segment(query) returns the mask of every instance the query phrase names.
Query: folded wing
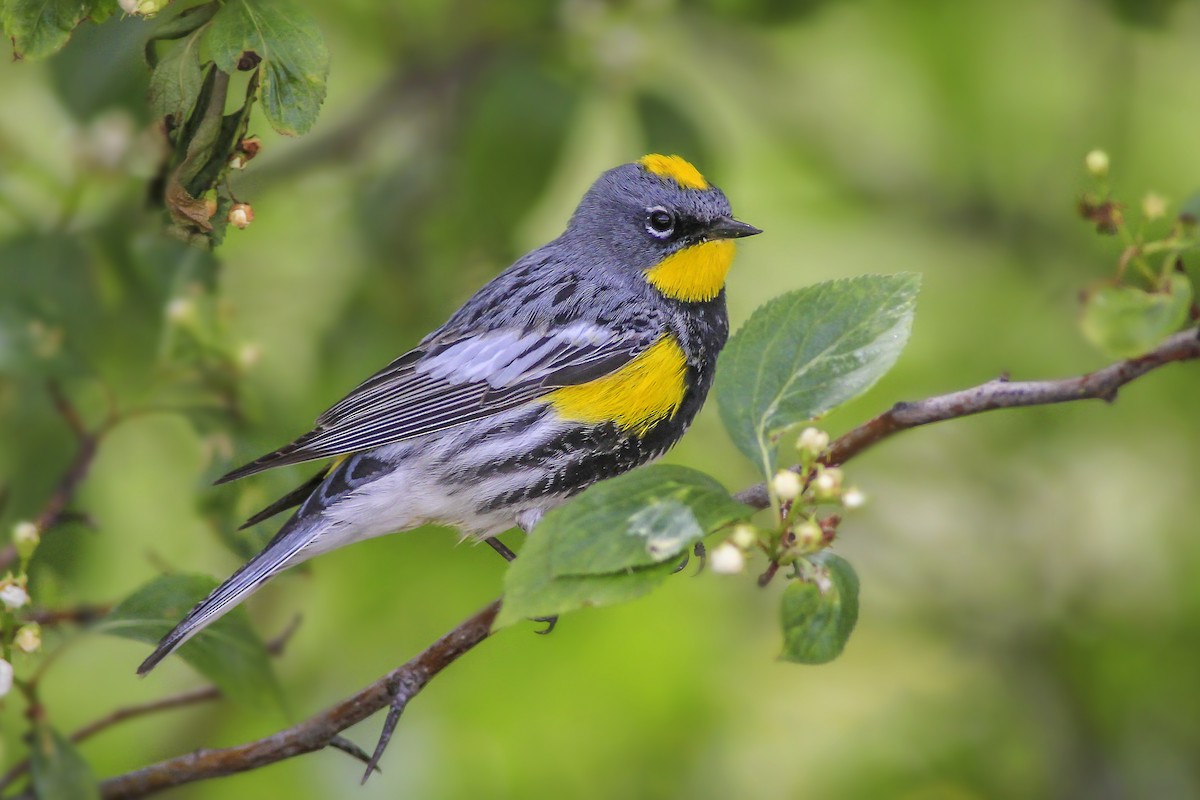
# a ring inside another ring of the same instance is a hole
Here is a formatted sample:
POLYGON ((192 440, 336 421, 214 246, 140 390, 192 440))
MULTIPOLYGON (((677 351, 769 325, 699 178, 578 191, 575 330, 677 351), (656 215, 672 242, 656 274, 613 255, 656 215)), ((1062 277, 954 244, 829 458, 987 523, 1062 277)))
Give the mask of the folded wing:
POLYGON ((591 324, 575 324, 553 332, 501 329, 459 338, 430 341, 398 358, 321 415, 312 431, 283 447, 219 478, 219 484, 275 467, 357 452, 447 429, 495 414, 538 398, 554 390, 595 380, 623 366, 652 344, 654 336, 645 331, 622 334, 591 324))

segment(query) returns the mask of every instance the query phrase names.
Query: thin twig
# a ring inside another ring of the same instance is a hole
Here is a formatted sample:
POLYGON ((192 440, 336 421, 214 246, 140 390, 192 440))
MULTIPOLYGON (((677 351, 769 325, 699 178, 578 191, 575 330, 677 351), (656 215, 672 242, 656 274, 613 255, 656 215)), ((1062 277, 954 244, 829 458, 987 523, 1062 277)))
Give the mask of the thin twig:
MULTIPOLYGON (((114 725, 127 720, 163 711, 192 705, 219 698, 222 692, 215 686, 208 686, 183 692, 140 704, 119 708, 100 718, 93 721, 71 733, 68 738, 72 743, 78 743, 114 725)), ((30 767, 30 761, 26 759, 17 763, 0 778, 0 791, 4 790, 20 777, 27 773, 30 767)))
POLYGON ((104 798, 132 798, 202 779, 228 775, 253 769, 330 746, 341 731, 364 720, 382 708, 408 702, 434 677, 458 658, 487 638, 500 605, 497 599, 444 636, 423 652, 354 695, 298 724, 265 738, 235 747, 200 750, 103 781, 100 789, 104 798))
MULTIPOLYGON (((898 403, 882 414, 862 424, 836 439, 820 460, 828 466, 843 464, 874 445, 902 431, 937 422, 960 418, 1003 408, 1014 408, 1095 399, 1113 403, 1121 387, 1155 369, 1172 363, 1200 359, 1200 333, 1194 328, 1173 335, 1152 351, 1142 356, 1118 362, 1084 375, 1058 380, 1016 382, 1001 378, 967 389, 918 401, 898 403)), ((733 495, 741 502, 759 508, 769 505, 766 484, 759 484, 733 495)))
MULTIPOLYGON (((235 747, 197 751, 106 780, 100 785, 105 798, 136 798, 173 786, 250 770, 332 745, 339 732, 388 707, 396 715, 440 672, 487 637, 501 601, 497 600, 457 627, 425 651, 337 705, 279 733, 235 747)), ((997 409, 1049 404, 1088 399, 1112 401, 1121 387, 1156 368, 1172 363, 1200 358, 1200 340, 1195 329, 1172 336, 1149 354, 1114 364, 1083 376, 1054 381, 1012 382, 1000 379, 958 392, 909 403, 902 403, 836 439, 821 461, 827 464, 841 464, 902 430, 997 409)), ((769 504, 765 484, 756 485, 734 495, 740 502, 763 509, 769 504)), ((382 752, 388 730, 376 750, 382 752)))
MULTIPOLYGON (((46 503, 34 521, 38 530, 44 534, 69 515, 68 507, 89 471, 102 438, 117 422, 117 417, 112 417, 92 432, 87 429, 79 413, 56 382, 49 382, 48 389, 55 409, 75 435, 78 443, 75 455, 60 478, 46 503)), ((10 543, 0 551, 0 574, 9 569, 18 559, 15 546, 10 543)))
POLYGON ((34 622, 43 627, 51 627, 66 623, 85 625, 93 623, 103 618, 111 610, 111 606, 103 604, 99 605, 84 604, 76 607, 57 609, 38 609, 32 610, 20 617, 21 622, 34 622))
MULTIPOLYGON (((114 725, 126 720, 220 698, 224 693, 215 685, 187 691, 143 703, 116 709, 108 714, 85 725, 71 733, 68 738, 72 743, 78 743, 114 725)), ((269 655, 277 657, 282 655, 287 645, 301 623, 301 615, 296 615, 280 634, 265 644, 265 648, 269 655)), ((26 759, 16 764, 0 778, 0 792, 12 785, 15 780, 29 771, 30 761, 26 759)), ((336 741, 331 741, 330 745, 351 755, 364 763, 368 763, 370 757, 354 743, 338 736, 336 741)), ((42 619, 52 619, 50 623, 40 622, 37 615, 33 615, 34 621, 49 625, 67 618, 65 614, 80 610, 70 610, 66 612, 43 613, 42 619)), ((108 607, 87 608, 101 616, 107 613, 108 607)), ((81 621, 76 617, 71 616, 70 621, 81 621)))

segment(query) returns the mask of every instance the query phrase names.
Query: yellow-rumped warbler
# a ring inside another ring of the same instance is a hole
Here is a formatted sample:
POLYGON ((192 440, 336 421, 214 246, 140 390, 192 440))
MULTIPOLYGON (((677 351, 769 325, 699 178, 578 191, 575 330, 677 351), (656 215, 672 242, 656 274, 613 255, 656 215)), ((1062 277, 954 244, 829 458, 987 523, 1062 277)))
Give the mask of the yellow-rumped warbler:
POLYGON ((138 668, 142 675, 201 629, 233 608, 273 576, 320 553, 363 539, 435 522, 459 528, 465 536, 488 539, 516 525, 529 532, 544 512, 597 481, 623 473, 663 454, 687 429, 707 395, 728 330, 724 285, 738 239, 761 231, 732 218, 727 197, 684 158, 653 154, 605 172, 586 193, 561 236, 518 260, 474 295, 442 326, 321 415, 311 433, 220 478, 218 484, 280 466, 333 457, 331 466, 248 521, 249 525, 295 505, 300 506, 266 547, 190 612, 138 668))

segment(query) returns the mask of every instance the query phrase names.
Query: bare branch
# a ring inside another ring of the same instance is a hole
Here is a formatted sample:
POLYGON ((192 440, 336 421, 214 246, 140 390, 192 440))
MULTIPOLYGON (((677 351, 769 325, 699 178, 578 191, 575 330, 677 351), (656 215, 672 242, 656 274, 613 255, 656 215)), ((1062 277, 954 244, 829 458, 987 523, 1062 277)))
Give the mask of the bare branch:
MULTIPOLYGON (((104 781, 101 788, 105 798, 132 798, 190 782, 242 772, 330 746, 340 746, 337 734, 386 707, 392 710, 372 763, 377 760, 399 713, 436 675, 487 637, 501 602, 497 600, 457 627, 425 651, 342 702, 284 731, 243 745, 216 750, 201 750, 104 781)), ((1012 382, 999 379, 965 390, 910 403, 902 403, 836 439, 822 460, 828 464, 842 464, 902 430, 997 409, 1049 404, 1088 399, 1114 400, 1119 388, 1156 368, 1175 362, 1200 359, 1200 339, 1194 329, 1171 336, 1150 354, 1116 363, 1086 375, 1054 381, 1012 382)), ((734 495, 740 501, 762 509, 769 504, 765 484, 758 484, 734 495)))
MULTIPOLYGON (((34 521, 39 531, 45 533, 69 515, 68 506, 88 473, 97 451, 100 441, 116 422, 116 418, 112 418, 92 432, 86 428, 78 411, 70 402, 57 383, 51 382, 48 387, 55 408, 79 441, 76 454, 63 473, 51 495, 34 521)), ((15 547, 10 543, 0 550, 0 573, 6 572, 18 559, 15 547)))
MULTIPOLYGON (((874 445, 904 430, 999 409, 1055 404, 1080 400, 1097 399, 1113 403, 1120 388, 1154 369, 1176 362, 1200 359, 1200 333, 1194 328, 1172 335, 1154 350, 1142 356, 1118 362, 1084 375, 1058 380, 1015 382, 1002 378, 963 390, 918 401, 898 403, 886 412, 862 424, 836 439, 820 460, 827 465, 843 464, 874 445)), ((766 484, 758 484, 734 495, 739 501, 758 508, 765 508, 769 503, 766 484)))
POLYGON ((96 605, 84 604, 79 606, 59 609, 34 609, 20 617, 21 622, 34 622, 43 627, 51 627, 67 623, 83 625, 88 625, 101 619, 109 613, 112 607, 106 604, 96 605))
MULTIPOLYGON (((187 706, 222 697, 222 691, 216 686, 208 686, 172 695, 144 703, 116 709, 108 714, 85 725, 70 734, 68 739, 73 743, 78 743, 120 722, 158 712, 187 706)), ((68 621, 86 624, 107 614, 109 606, 90 607, 85 606, 78 609, 30 614, 30 620, 45 625, 68 621)), ((270 655, 278 657, 282 654, 301 622, 301 615, 296 615, 280 634, 266 643, 265 648, 270 655)), ((0 778, 0 792, 12 785, 15 780, 28 772, 30 765, 29 758, 17 763, 0 778)), ((364 763, 369 763, 369 756, 354 744, 337 736, 329 745, 348 753, 364 763)))
POLYGON ((101 791, 104 798, 134 798, 193 781, 238 773, 330 746, 342 731, 364 720, 382 708, 407 703, 434 677, 458 658, 487 638, 500 605, 498 599, 472 616, 420 654, 349 698, 292 727, 259 740, 235 747, 198 751, 152 765, 102 782, 101 791))

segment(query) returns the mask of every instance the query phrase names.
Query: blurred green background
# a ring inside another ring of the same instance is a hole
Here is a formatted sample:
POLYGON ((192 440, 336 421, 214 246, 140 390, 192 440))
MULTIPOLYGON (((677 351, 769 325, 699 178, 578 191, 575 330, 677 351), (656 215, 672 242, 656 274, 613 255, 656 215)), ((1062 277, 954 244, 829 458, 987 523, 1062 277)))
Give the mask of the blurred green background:
MULTIPOLYGON (((743 246, 728 285, 733 325, 775 294, 829 277, 909 270, 925 275, 912 341, 896 369, 868 395, 827 418, 835 434, 893 403, 976 384, 1009 370, 1017 378, 1067 376, 1106 363, 1078 334, 1078 291, 1112 273, 1119 247, 1075 217, 1088 149, 1109 150, 1115 190, 1132 205, 1151 189, 1178 203, 1200 186, 1200 7, 1166 0, 856 1, 712 0, 378 2, 310 3, 328 38, 333 64, 325 109, 309 136, 285 140, 255 120, 265 151, 232 185, 258 218, 210 257, 164 239, 143 198, 154 161, 140 51, 148 24, 135 18, 82 27, 66 49, 45 63, 0 63, 0 477, 9 489, 2 530, 37 513, 75 447, 43 388, 53 373, 94 422, 112 401, 122 410, 237 402, 240 414, 140 413, 109 435, 76 504, 96 522, 51 532, 33 567, 34 599, 47 606, 116 601, 165 568, 227 576, 241 561, 227 544, 234 520, 310 474, 300 467, 217 489, 208 484, 230 460, 257 455, 304 431, 319 411, 433 328, 490 276, 560 230, 578 197, 601 170, 650 151, 681 152, 727 192, 738 216, 767 231, 743 246), (240 367, 236 378, 178 337, 190 326, 240 367)), ((822 668, 778 663, 777 586, 758 591, 750 577, 680 576, 642 602, 573 614, 545 639, 525 625, 503 631, 441 676, 407 710, 378 775, 360 790, 361 765, 332 750, 173 792, 175 797, 654 798, 1200 798, 1200 547, 1196 519, 1200 458, 1194 365, 1151 374, 1117 401, 1003 412, 908 433, 853 462, 848 473, 872 501, 844 525, 837 549, 857 566, 863 584, 860 624, 842 658, 822 668)), ((273 583, 249 604, 257 629, 272 637, 298 612, 304 620, 277 668, 289 702, 286 714, 214 703, 127 722, 81 746, 99 778, 187 751, 259 738, 342 698, 409 657, 498 593, 504 566, 489 549, 457 545, 453 532, 426 530, 345 548, 273 583)), ((46 630, 49 650, 70 637, 42 685, 47 714, 68 732, 114 708, 200 685, 202 679, 176 658, 142 681, 133 674, 148 647, 123 640, 46 630)), ((669 460, 711 471, 733 490, 756 480, 708 408, 669 460)), ((4 761, 22 756, 23 706, 13 695, 0 710, 4 761)), ((383 717, 348 732, 370 750, 383 717)))

